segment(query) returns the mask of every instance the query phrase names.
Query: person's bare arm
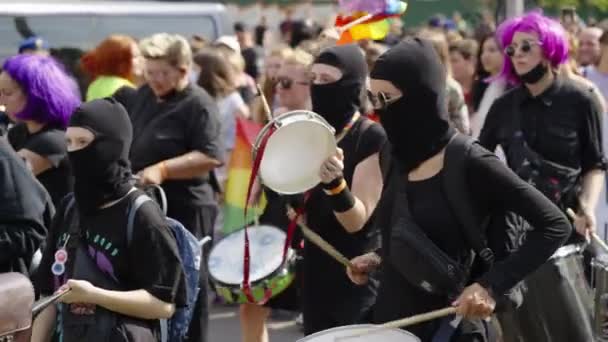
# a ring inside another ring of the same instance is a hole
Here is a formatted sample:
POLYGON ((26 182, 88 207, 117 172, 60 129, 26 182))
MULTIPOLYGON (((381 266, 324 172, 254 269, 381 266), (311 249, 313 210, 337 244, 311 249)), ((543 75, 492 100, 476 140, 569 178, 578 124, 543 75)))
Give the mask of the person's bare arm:
POLYGON ((50 342, 55 325, 56 315, 56 309, 55 305, 50 305, 39 314, 33 322, 31 342, 50 342))
POLYGON ((355 198, 355 205, 350 210, 341 213, 335 212, 336 217, 348 233, 355 233, 362 229, 375 209, 380 197, 382 191, 383 183, 379 160, 379 154, 375 153, 358 164, 355 169, 352 182, 352 193, 355 198))
POLYGON ((59 300, 65 303, 86 303, 98 305, 112 311, 128 316, 144 319, 166 319, 171 317, 175 310, 175 305, 160 300, 147 291, 142 289, 130 291, 113 291, 104 289, 97 287, 86 281, 71 279, 64 285, 72 290, 59 300))

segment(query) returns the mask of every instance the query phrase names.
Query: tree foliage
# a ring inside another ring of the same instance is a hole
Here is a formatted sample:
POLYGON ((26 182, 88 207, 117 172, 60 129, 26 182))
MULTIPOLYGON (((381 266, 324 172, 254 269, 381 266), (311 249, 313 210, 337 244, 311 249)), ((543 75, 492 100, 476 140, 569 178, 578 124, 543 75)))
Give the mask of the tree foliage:
POLYGON ((586 7, 590 8, 594 8, 601 11, 608 11, 608 0, 539 0, 539 4, 544 7, 559 8, 566 6, 573 6, 577 8, 586 7))

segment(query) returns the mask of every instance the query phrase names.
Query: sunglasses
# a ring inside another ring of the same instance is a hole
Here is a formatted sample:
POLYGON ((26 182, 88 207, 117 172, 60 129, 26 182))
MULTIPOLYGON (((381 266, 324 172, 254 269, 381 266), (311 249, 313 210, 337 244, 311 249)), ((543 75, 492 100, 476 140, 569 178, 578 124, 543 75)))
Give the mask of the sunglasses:
POLYGON ((310 82, 296 81, 292 79, 284 77, 282 77, 276 79, 276 83, 283 89, 288 90, 295 84, 303 85, 304 86, 308 86, 310 82))
POLYGON ((532 49, 533 46, 540 46, 543 44, 540 42, 532 42, 525 40, 524 40, 519 47, 516 45, 510 44, 512 45, 507 46, 504 51, 507 56, 512 57, 516 54, 518 48, 519 48, 521 52, 525 54, 529 53, 532 49))
POLYGON ((397 101, 402 96, 397 96, 391 97, 383 92, 379 92, 375 94, 369 90, 367 90, 367 96, 371 103, 374 110, 381 110, 386 109, 387 106, 397 101))

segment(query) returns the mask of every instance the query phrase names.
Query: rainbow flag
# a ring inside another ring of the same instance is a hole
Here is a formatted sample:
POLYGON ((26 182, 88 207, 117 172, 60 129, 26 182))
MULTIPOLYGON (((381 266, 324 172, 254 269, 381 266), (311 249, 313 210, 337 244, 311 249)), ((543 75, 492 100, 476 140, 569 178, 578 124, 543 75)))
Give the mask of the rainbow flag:
POLYGON ((264 196, 260 201, 258 208, 249 208, 247 214, 247 218, 244 217, 245 213, 247 190, 248 185, 251 174, 253 162, 252 157, 252 150, 255 139, 262 127, 258 124, 247 120, 238 118, 237 121, 236 139, 234 148, 230 159, 227 183, 225 187, 224 219, 223 234, 229 234, 243 228, 247 224, 253 222, 256 215, 261 215, 266 204, 264 196))

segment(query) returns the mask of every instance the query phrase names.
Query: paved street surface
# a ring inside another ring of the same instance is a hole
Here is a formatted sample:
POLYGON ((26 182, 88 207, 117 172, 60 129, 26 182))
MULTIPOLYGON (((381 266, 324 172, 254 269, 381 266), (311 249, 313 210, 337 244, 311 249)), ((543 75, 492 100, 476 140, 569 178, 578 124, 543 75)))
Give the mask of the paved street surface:
MULTIPOLYGON (((241 342, 240 326, 238 314, 238 307, 230 306, 214 305, 211 310, 210 323, 210 342, 241 342)), ((278 319, 273 319, 268 323, 270 339, 270 342, 293 342, 303 336, 298 326, 296 326, 295 321, 286 315, 281 315, 286 317, 278 319)))

